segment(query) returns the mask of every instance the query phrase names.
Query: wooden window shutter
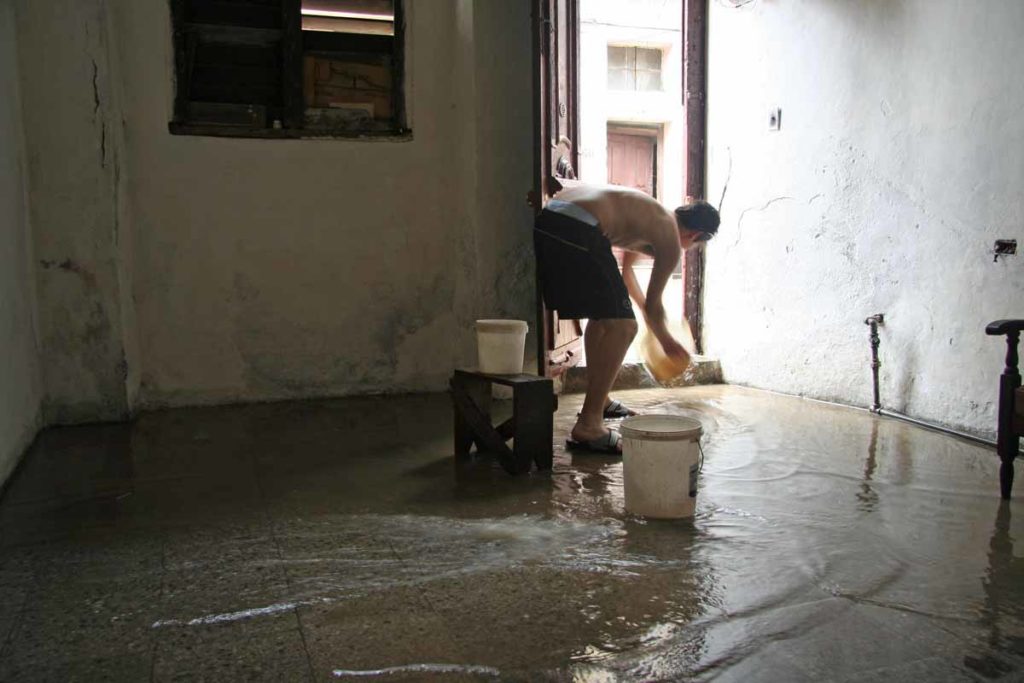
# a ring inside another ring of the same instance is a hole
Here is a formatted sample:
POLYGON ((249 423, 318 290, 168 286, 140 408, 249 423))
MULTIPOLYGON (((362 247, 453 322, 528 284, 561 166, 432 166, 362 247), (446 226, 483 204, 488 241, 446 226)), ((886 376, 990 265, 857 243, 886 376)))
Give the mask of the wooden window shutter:
POLYGON ((175 120, 181 123, 233 125, 251 128, 271 128, 276 120, 289 127, 301 127, 302 109, 301 82, 301 29, 300 0, 172 0, 174 30, 176 78, 175 120))

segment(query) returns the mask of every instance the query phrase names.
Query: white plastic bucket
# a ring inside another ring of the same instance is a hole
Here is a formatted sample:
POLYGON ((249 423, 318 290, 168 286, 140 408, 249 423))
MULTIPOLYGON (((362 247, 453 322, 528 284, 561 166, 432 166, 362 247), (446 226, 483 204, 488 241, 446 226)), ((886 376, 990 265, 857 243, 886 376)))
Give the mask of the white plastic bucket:
POLYGON ((523 370, 525 343, 528 326, 524 320, 498 320, 476 320, 478 351, 478 368, 480 372, 495 374, 520 374, 523 370))
POLYGON ((701 424, 694 419, 669 415, 644 415, 627 418, 620 426, 623 442, 623 468, 625 507, 627 512, 644 517, 669 519, 691 517, 695 512, 700 455, 701 424))

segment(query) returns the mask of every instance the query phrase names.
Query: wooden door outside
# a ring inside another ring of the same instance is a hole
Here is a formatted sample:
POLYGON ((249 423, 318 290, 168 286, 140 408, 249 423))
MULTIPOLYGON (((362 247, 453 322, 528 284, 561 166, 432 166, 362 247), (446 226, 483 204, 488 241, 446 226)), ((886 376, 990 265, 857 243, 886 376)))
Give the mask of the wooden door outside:
MULTIPOLYGON (((656 173, 657 137, 653 135, 609 131, 607 138, 607 182, 612 185, 617 185, 639 190, 656 198, 656 173)), ((621 249, 613 246, 613 253, 621 269, 623 254, 621 249)), ((638 262, 654 262, 651 257, 644 255, 638 255, 638 262)))
POLYGON ((608 182, 613 185, 619 185, 639 190, 656 198, 655 170, 657 138, 651 136, 609 132, 607 139, 607 160, 608 182))

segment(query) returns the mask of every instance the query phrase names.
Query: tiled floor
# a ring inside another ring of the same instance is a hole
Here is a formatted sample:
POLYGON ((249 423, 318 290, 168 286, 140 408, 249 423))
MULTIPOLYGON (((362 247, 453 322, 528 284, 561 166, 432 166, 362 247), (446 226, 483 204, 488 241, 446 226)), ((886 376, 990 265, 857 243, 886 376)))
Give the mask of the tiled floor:
MULTIPOLYGON (((621 460, 556 452, 555 471, 510 478, 487 457, 456 467, 451 457, 451 412, 446 396, 378 398, 169 411, 144 415, 133 424, 52 430, 42 433, 0 504, 0 680, 463 680, 973 681, 1024 680, 1024 552, 1014 541, 1024 533, 1024 506, 998 501, 996 457, 984 448, 858 411, 729 386, 625 392, 617 396, 646 411, 696 416, 705 426, 705 460, 694 521, 644 521, 624 512, 621 460)), ((559 440, 578 409, 578 397, 563 397, 556 427, 559 440)))

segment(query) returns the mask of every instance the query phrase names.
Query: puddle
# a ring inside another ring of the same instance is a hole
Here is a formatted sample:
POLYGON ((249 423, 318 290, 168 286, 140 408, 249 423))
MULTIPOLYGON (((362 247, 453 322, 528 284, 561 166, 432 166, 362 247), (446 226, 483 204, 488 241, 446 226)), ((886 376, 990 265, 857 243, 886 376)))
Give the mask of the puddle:
MULTIPOLYGON (((182 426, 144 415, 141 447, 131 453, 137 471, 180 477, 179 451, 202 476, 160 480, 119 503, 116 513, 141 525, 156 511, 175 561, 164 550, 165 570, 192 575, 145 625, 160 632, 264 624, 294 611, 302 627, 357 628, 384 643, 420 643, 419 649, 400 657, 381 644, 366 666, 332 659, 330 671, 339 679, 494 678, 588 681, 746 679, 758 671, 775 680, 819 680, 871 672, 931 680, 999 676, 1011 681, 1024 673, 1024 547, 1014 544, 1024 533, 1024 508, 998 501, 998 460, 986 449, 867 413, 735 387, 623 392, 615 397, 642 411, 699 418, 706 431, 696 517, 663 522, 636 518, 625 512, 620 458, 567 454, 560 444, 578 408, 579 397, 563 397, 557 419, 554 471, 511 478, 487 457, 455 466, 450 455, 450 408, 444 399, 367 399, 374 410, 319 408, 296 412, 270 406, 235 408, 234 419, 206 423, 207 441, 159 450, 182 426), (208 463, 222 443, 235 443, 229 457, 245 466, 222 475, 208 463), (234 577, 254 577, 235 593, 221 593, 234 577), (411 634, 406 631, 417 618, 427 625, 411 634), (343 441, 338 435, 338 419, 347 419, 343 441)), ((82 518, 75 508, 66 523, 73 530, 82 518)))

